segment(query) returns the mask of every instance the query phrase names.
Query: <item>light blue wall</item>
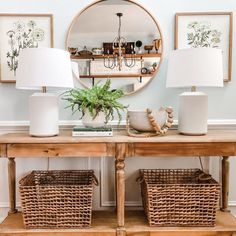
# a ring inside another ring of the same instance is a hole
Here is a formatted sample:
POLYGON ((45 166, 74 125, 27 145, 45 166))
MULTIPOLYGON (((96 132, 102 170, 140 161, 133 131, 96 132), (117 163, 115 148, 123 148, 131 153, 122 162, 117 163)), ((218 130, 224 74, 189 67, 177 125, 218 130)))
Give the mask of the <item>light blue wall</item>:
MULTIPOLYGON (((179 89, 166 89, 165 85, 168 55, 170 50, 173 49, 174 39, 174 16, 176 12, 221 11, 233 11, 236 15, 236 1, 234 0, 169 0, 138 0, 137 2, 141 4, 149 10, 155 16, 159 23, 163 32, 165 51, 164 60, 159 73, 155 79, 145 88, 136 94, 122 99, 122 103, 129 104, 131 109, 157 108, 163 105, 168 105, 173 106, 174 110, 177 110, 177 104, 178 94, 185 90, 179 89)), ((67 30, 73 18, 83 7, 92 2, 91 0, 4 0, 0 0, 0 13, 52 13, 54 16, 54 45, 58 48, 64 48, 66 35, 67 30)), ((235 48, 233 45, 233 61, 232 82, 226 84, 224 88, 220 88, 202 89, 209 94, 209 119, 236 119, 236 86, 235 61, 235 48)), ((13 120, 28 120, 28 97, 32 92, 21 90, 16 90, 13 84, 0 84, 0 121, 13 120)), ((64 110, 65 104, 60 103, 60 120, 67 120, 76 119, 76 116, 71 116, 70 110, 64 110)), ((235 39, 236 30, 233 35, 235 39)))

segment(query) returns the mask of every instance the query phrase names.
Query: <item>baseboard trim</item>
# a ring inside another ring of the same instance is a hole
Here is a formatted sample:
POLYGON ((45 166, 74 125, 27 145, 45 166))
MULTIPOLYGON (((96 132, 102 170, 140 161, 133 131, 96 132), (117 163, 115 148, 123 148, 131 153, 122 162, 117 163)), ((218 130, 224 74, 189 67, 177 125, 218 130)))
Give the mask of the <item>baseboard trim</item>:
POLYGON ((229 206, 232 207, 236 207, 236 201, 229 201, 229 206))
POLYGON ((213 119, 215 120, 211 119, 213 120, 208 120, 208 128, 211 129, 236 129, 236 119, 213 119))
MULTIPOLYGON (((0 208, 9 208, 10 206, 8 202, 0 202, 0 208)), ((16 202, 16 206, 17 208, 21 207, 21 203, 20 202, 16 202)))
MULTIPOLYGON (((126 207, 142 207, 142 202, 136 201, 126 201, 125 204, 126 207)), ((116 205, 115 201, 103 201, 101 206, 104 207, 115 207, 116 205)))
MULTIPOLYGON (((0 131, 27 131, 29 128, 29 121, 20 121, 14 120, 12 121, 0 121, 0 131)), ((236 119, 212 119, 208 120, 208 128, 211 129, 236 129, 236 119)), ((82 124, 81 120, 60 120, 59 122, 60 128, 65 129, 71 129, 73 126, 78 125, 82 125, 82 124)), ((118 120, 114 120, 109 123, 111 125, 115 127, 118 127, 118 120)), ((119 128, 124 128, 126 124, 126 120, 122 120, 120 123, 119 128)), ((174 119, 173 128, 173 129, 177 129, 178 121, 174 119)))

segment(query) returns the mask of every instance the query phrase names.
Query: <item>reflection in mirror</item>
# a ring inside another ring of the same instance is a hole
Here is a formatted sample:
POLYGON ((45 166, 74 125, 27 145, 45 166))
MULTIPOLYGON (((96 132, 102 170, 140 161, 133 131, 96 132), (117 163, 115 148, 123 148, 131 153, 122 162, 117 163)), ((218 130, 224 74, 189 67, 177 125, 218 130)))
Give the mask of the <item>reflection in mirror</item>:
POLYGON ((75 17, 69 29, 66 42, 66 46, 71 54, 71 58, 73 62, 73 71, 75 75, 85 87, 90 87, 99 81, 105 82, 107 78, 112 79, 112 89, 122 88, 126 94, 131 94, 143 88, 156 74, 159 68, 162 58, 163 47, 162 44, 162 37, 160 29, 157 23, 150 13, 136 3, 128 0, 101 0, 89 6, 75 17))

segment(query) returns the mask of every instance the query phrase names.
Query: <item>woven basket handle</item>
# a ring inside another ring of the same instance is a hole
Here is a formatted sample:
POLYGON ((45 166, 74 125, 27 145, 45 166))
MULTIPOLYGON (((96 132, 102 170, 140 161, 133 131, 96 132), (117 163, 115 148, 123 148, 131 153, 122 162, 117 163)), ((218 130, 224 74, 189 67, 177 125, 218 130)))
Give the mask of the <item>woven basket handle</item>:
POLYGON ((143 173, 140 173, 140 177, 139 175, 136 179, 136 182, 140 184, 145 181, 143 173))
POLYGON ((198 176, 199 182, 201 182, 208 181, 212 179, 211 175, 203 173, 202 173, 198 176))
POLYGON ((97 178, 93 172, 92 177, 92 181, 95 186, 99 186, 99 182, 97 178))
POLYGON ((22 178, 19 182, 20 185, 24 184, 25 180, 27 179, 28 175, 26 175, 26 176, 22 178))
POLYGON ((136 182, 139 184, 140 184, 145 181, 144 180, 143 176, 140 176, 136 178, 136 182))

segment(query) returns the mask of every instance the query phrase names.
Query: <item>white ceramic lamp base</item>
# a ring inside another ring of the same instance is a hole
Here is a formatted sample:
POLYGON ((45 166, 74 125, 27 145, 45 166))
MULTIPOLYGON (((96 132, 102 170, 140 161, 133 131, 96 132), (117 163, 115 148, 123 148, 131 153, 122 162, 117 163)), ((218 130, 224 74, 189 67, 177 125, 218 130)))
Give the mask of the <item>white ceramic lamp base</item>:
POLYGON ((30 128, 30 135, 33 136, 43 137, 54 136, 59 134, 58 119, 58 98, 56 95, 49 93, 36 93, 29 97, 29 106, 30 128))
POLYGON ((178 128, 179 132, 183 134, 190 135, 202 135, 207 133, 208 110, 208 96, 205 94, 201 92, 183 92, 179 97, 179 107, 178 128))

